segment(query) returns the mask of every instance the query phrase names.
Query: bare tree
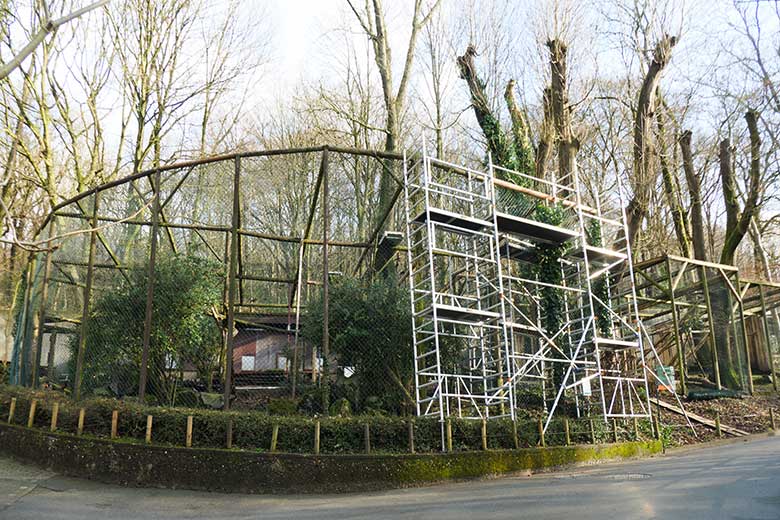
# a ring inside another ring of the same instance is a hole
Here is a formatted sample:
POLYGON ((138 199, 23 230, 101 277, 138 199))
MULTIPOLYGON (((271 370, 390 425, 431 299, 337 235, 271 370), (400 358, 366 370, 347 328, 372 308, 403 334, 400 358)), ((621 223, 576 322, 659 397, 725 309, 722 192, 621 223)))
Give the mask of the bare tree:
MULTIPOLYGON (((400 125, 401 117, 406 105, 406 97, 409 85, 417 40, 420 31, 429 21, 442 0, 435 0, 426 10, 423 0, 415 0, 411 23, 411 31, 405 51, 405 56, 398 86, 395 87, 392 64, 392 54, 390 46, 390 35, 387 27, 385 10, 382 0, 368 0, 362 9, 356 8, 353 0, 347 0, 349 6, 369 40, 374 51, 375 63, 380 79, 385 111, 385 151, 396 151, 401 144, 401 130, 400 125)), ((384 214, 384 210, 392 203, 392 198, 396 190, 391 175, 382 175, 379 196, 380 215, 384 214)))
POLYGON ((666 35, 656 44, 652 61, 645 76, 639 93, 635 116, 633 135, 633 171, 630 179, 633 195, 627 206, 628 230, 629 242, 634 245, 643 221, 647 215, 652 191, 657 177, 652 167, 653 145, 653 136, 652 131, 655 114, 657 97, 657 90, 660 83, 661 74, 671 58, 671 51, 677 40, 675 36, 666 35))
POLYGON ((684 172, 690 200, 690 226, 694 257, 699 260, 707 260, 705 232, 703 216, 703 206, 701 184, 701 180, 694 168, 693 155, 691 149, 691 144, 692 132, 686 129, 680 136, 678 140, 682 157, 682 165, 684 172))
POLYGON ((45 2, 41 2, 41 9, 46 16, 41 21, 40 27, 29 39, 28 43, 8 62, 0 64, 0 80, 5 79, 10 73, 21 65, 45 40, 47 36, 54 33, 58 28, 79 17, 91 11, 108 4, 110 0, 100 0, 82 8, 55 19, 50 18, 48 7, 45 2))

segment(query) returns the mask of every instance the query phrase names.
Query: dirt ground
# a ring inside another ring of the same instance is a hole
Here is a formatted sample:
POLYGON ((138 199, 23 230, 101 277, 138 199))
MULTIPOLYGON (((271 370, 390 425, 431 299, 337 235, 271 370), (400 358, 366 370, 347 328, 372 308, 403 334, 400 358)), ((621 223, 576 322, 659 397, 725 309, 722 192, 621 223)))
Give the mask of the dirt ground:
MULTIPOLYGON (((694 401, 690 400, 682 400, 685 410, 714 421, 719 413, 721 423, 750 433, 759 433, 769 431, 771 427, 770 409, 774 410, 777 426, 780 427, 780 395, 774 393, 771 385, 756 386, 754 395, 737 398, 724 398, 694 401)), ((670 411, 661 409, 659 417, 662 425, 669 427, 672 443, 678 445, 682 445, 708 441, 717 438, 716 431, 706 426, 692 421, 696 434, 694 435, 683 416, 670 411)), ((661 398, 666 402, 677 405, 673 397, 668 395, 661 398)))

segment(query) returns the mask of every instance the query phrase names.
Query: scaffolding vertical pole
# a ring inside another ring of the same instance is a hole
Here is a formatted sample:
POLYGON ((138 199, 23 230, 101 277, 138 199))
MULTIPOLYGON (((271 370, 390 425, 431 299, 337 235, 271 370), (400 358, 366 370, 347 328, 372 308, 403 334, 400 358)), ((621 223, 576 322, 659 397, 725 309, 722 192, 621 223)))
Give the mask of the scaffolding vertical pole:
POLYGON ((330 351, 329 342, 329 266, 328 249, 329 215, 329 193, 328 170, 329 151, 327 146, 323 148, 320 170, 320 174, 322 178, 322 202, 323 234, 323 307, 322 342, 323 366, 323 377, 320 381, 323 386, 322 398, 323 411, 327 416, 329 405, 330 365, 329 360, 330 351))
MULTIPOLYGON (((38 312, 37 323, 35 323, 34 346, 32 351, 31 370, 31 387, 36 388, 38 380, 38 376, 40 365, 45 322, 48 293, 48 288, 51 272, 53 251, 51 248, 51 239, 53 238, 56 220, 56 216, 49 225, 48 233, 49 239, 45 256, 45 262, 44 273, 38 312)), ((52 369, 49 365, 48 370, 52 369)))
POLYGON ((83 302, 81 323, 77 355, 76 371, 74 385, 74 399, 78 401, 81 397, 81 388, 83 377, 85 351, 86 347, 86 336, 89 322, 90 304, 94 271, 94 263, 96 251, 99 200, 100 192, 95 190, 93 201, 93 209, 90 223, 91 227, 86 280, 83 295, 83 302))
POLYGON ((714 325, 714 319, 709 291, 709 286, 707 276, 706 267, 700 265, 700 272, 702 276, 702 281, 706 307, 708 315, 708 321, 710 332, 710 345, 712 350, 711 353, 715 378, 716 386, 718 390, 722 389, 719 367, 719 363, 716 340, 717 341, 714 325))
POLYGON ((148 178, 152 185, 153 196, 152 219, 149 259, 147 269, 147 284, 141 365, 139 376, 139 400, 143 403, 145 398, 148 375, 148 368, 153 312, 153 307, 155 280, 155 269, 158 241, 160 205, 161 175, 158 169, 153 175, 148 178))
POLYGON ((420 416, 420 404, 419 373, 417 328, 416 319, 414 279, 414 271, 412 259, 413 255, 412 228, 410 224, 410 215, 411 209, 409 205, 410 197, 409 187, 410 185, 409 174, 406 151, 404 151, 403 166, 404 192, 404 201, 407 248, 407 261, 408 277, 410 296, 410 307, 412 319, 413 353, 415 404, 416 415, 420 416))
MULTIPOLYGON (((498 231, 496 193, 494 180, 495 172, 491 153, 488 157, 489 167, 489 175, 486 180, 493 219, 493 253, 492 257, 497 262, 498 294, 500 305, 502 343, 499 347, 499 356, 502 346, 504 350, 505 366, 500 368, 507 376, 504 384, 508 384, 508 391, 510 414, 511 420, 515 420, 515 404, 513 360, 514 347, 510 343, 510 333, 507 325, 508 315, 507 311, 504 284, 504 278, 498 231)), ((505 374, 501 373, 499 381, 502 381, 505 374)), ((511 289, 509 293, 511 298, 511 289)))
POLYGON ((685 370, 685 357, 683 346, 679 336, 680 330, 679 317, 677 311, 675 297, 675 288, 672 277, 671 261, 667 254, 666 259, 667 277, 669 285, 669 295, 671 304, 674 332, 674 337, 678 358, 678 366, 681 390, 683 395, 687 395, 687 384, 685 370))
POLYGON ((762 311, 762 318, 767 351, 771 373, 771 377, 773 388, 778 393, 778 388, 776 372, 775 362, 771 346, 771 340, 769 328, 769 321, 767 317, 768 311, 765 298, 765 291, 763 286, 760 282, 758 285, 760 302, 762 311))
POLYGON ((231 225, 229 267, 228 274, 227 319, 226 358, 224 381, 224 401, 223 406, 224 410, 229 410, 232 385, 233 355, 235 340, 234 332, 235 322, 235 302, 237 265, 239 253, 238 232, 240 217, 240 187, 241 157, 237 156, 234 160, 235 167, 234 171, 232 200, 233 204, 231 225))
POLYGON ((633 267, 631 243, 628 237, 628 232, 626 212, 625 206, 623 202, 622 183, 619 178, 618 183, 619 195, 624 234, 626 242, 626 252, 628 260, 629 281, 631 288, 631 295, 633 302, 631 306, 633 309, 635 322, 633 325, 636 327, 637 339, 639 347, 640 361, 643 368, 642 372, 644 383, 646 408, 649 416, 651 413, 650 390, 646 372, 644 369, 647 365, 644 350, 644 344, 641 329, 641 325, 638 302, 636 291, 635 276, 633 267))

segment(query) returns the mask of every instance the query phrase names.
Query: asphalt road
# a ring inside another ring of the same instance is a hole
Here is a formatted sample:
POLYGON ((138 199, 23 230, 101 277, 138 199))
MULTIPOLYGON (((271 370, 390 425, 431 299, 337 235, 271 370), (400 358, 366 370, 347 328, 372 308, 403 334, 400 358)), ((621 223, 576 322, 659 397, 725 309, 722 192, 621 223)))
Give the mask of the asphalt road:
POLYGON ((507 477, 501 479, 444 484, 423 488, 364 494, 325 496, 268 496, 234 495, 168 490, 129 489, 62 477, 0 457, 0 520, 55 519, 77 520, 106 519, 184 519, 198 518, 263 519, 286 519, 421 518, 430 519, 515 518, 584 520, 591 519, 737 519, 741 520, 780 519, 780 437, 768 437, 679 452, 652 459, 583 468, 564 473, 507 477))

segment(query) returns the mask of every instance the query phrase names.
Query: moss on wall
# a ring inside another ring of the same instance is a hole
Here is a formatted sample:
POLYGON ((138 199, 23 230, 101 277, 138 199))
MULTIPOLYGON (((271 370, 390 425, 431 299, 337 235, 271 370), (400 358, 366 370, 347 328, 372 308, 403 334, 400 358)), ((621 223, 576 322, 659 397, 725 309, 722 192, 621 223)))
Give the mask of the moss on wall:
POLYGON ((309 493, 362 491, 419 485, 436 481, 490 476, 520 471, 536 470, 624 458, 652 455, 661 451, 661 443, 657 441, 604 445, 537 448, 444 454, 388 455, 327 455, 273 454, 234 450, 149 446, 135 442, 117 441, 59 433, 51 433, 19 426, 0 424, 0 451, 21 460, 49 468, 62 474, 128 486, 158 487, 245 493, 309 493))

